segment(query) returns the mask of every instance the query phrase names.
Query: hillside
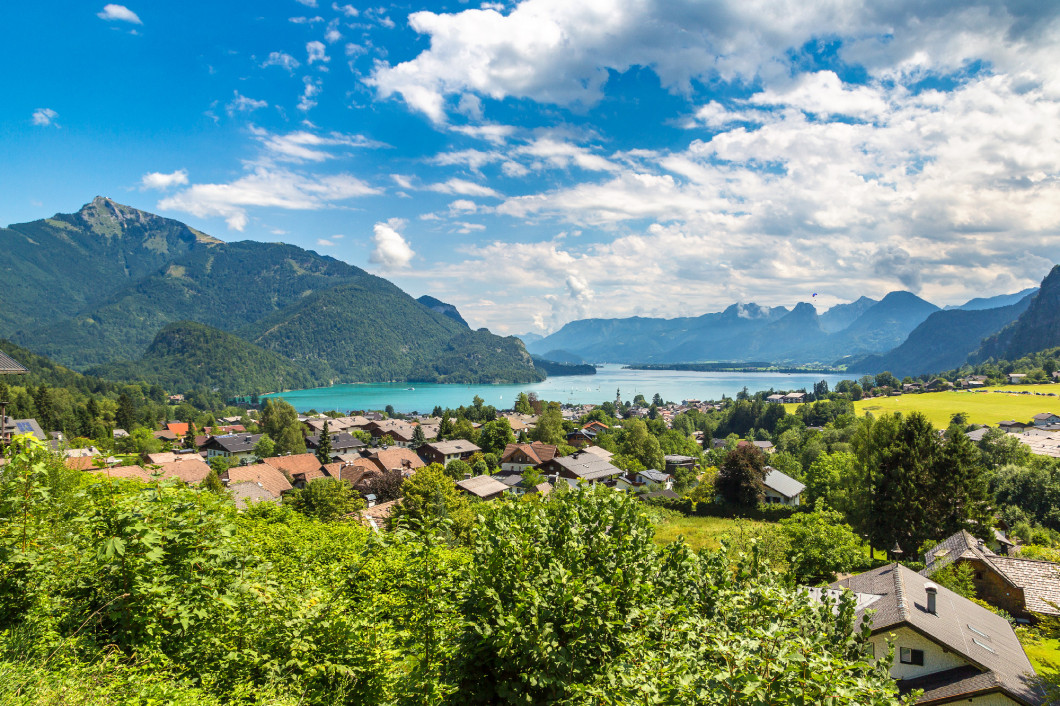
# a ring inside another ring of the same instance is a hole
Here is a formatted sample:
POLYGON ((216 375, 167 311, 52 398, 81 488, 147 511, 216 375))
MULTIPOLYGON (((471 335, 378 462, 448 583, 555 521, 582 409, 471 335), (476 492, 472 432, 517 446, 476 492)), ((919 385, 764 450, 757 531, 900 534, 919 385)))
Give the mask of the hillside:
POLYGON ((196 322, 182 321, 167 326, 158 333, 142 358, 137 361, 102 365, 88 370, 90 374, 113 380, 140 381, 161 385, 168 390, 183 392, 192 389, 218 390, 222 395, 256 393, 313 386, 314 375, 282 357, 235 336, 196 322))
POLYGON ((977 348, 985 337, 995 333, 1014 320, 1027 309, 1032 298, 1029 294, 1016 304, 992 309, 954 309, 935 312, 916 328, 902 344, 885 354, 869 356, 854 364, 857 370, 868 373, 889 371, 900 377, 935 373, 960 367, 977 348))
MULTIPOLYGON (((389 282, 341 261, 283 243, 239 242, 227 244, 174 221, 98 198, 75 214, 10 227, 3 234, 15 244, 0 256, 0 283, 17 293, 0 313, 0 335, 76 370, 129 361, 160 374, 161 357, 147 352, 161 330, 175 322, 193 321, 244 338, 287 359, 316 383, 403 380, 415 371, 427 376, 436 362, 443 377, 472 381, 508 380, 514 382, 541 378, 522 346, 485 332, 455 340, 468 326, 423 305, 389 282), (491 360, 489 370, 477 370, 474 360, 491 360), (472 346, 462 357, 458 349, 463 342, 472 346), (494 352, 483 358, 484 348, 494 352)), ((178 370, 171 382, 191 386, 197 378, 184 379, 178 370)), ((210 341, 232 347, 233 341, 214 336, 210 341)), ((291 369, 271 366, 286 377, 291 369)))
POLYGON ((850 326, 855 320, 879 301, 863 296, 853 302, 845 304, 838 304, 828 309, 825 313, 820 315, 820 326, 826 333, 836 333, 850 326))
POLYGON ((1043 280, 1040 287, 1027 308, 1016 320, 997 333, 983 341, 982 345, 972 358, 978 361, 982 361, 990 358, 1014 360, 1030 353, 1053 347, 1060 346, 1060 265, 1054 267, 1043 280))
POLYGON ((460 314, 458 310, 454 305, 446 303, 428 295, 424 295, 415 300, 427 307, 450 318, 468 328, 470 327, 460 314))
POLYGON ((50 218, 0 229, 0 288, 4 293, 0 316, 0 336, 11 337, 19 331, 33 329, 40 322, 69 317, 104 301, 127 284, 190 252, 204 251, 221 242, 178 222, 117 204, 109 199, 98 197, 74 214, 57 214, 50 218))
POLYGON ((1019 302, 1033 294, 1037 293, 1038 288, 1032 287, 1016 293, 1010 294, 999 295, 991 297, 982 297, 974 298, 960 305, 954 306, 948 306, 944 309, 979 310, 1005 307, 1019 302))

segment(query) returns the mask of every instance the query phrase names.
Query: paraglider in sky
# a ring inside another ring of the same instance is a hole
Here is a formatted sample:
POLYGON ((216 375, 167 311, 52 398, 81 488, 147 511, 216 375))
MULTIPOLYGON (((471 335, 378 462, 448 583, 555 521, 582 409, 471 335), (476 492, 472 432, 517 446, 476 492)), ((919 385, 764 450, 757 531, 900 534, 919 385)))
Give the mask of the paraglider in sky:
POLYGON ((814 297, 818 296, 818 295, 815 291, 812 295, 812 297, 814 297))

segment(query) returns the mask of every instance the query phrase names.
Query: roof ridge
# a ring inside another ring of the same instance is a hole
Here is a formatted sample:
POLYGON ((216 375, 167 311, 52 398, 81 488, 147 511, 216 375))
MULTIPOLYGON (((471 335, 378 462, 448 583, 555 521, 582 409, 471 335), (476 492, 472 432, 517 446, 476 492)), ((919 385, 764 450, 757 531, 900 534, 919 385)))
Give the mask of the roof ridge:
POLYGON ((909 616, 906 602, 904 581, 900 572, 901 565, 896 562, 893 569, 895 580, 895 595, 900 617, 905 621, 909 616))

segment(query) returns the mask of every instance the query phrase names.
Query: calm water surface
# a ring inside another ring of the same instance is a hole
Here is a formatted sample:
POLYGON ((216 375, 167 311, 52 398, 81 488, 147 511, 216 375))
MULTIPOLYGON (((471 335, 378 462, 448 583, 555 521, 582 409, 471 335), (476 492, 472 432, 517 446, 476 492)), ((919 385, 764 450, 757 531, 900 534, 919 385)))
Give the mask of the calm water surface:
POLYGON ((632 400, 636 394, 644 394, 649 401, 656 392, 668 401, 679 402, 686 399, 720 399, 722 395, 733 397, 746 386, 751 393, 772 388, 785 390, 803 388, 811 390, 814 383, 825 380, 832 386, 842 379, 858 379, 855 373, 827 374, 742 373, 628 370, 618 365, 604 365, 595 375, 551 377, 540 383, 517 385, 456 385, 417 383, 377 383, 342 385, 272 394, 267 397, 282 397, 302 412, 314 409, 319 411, 332 410, 383 409, 390 404, 399 412, 430 412, 436 406, 455 408, 464 405, 470 405, 475 394, 500 409, 512 408, 519 392, 536 392, 540 399, 573 404, 598 403, 615 399, 616 389, 620 389, 623 400, 632 400))

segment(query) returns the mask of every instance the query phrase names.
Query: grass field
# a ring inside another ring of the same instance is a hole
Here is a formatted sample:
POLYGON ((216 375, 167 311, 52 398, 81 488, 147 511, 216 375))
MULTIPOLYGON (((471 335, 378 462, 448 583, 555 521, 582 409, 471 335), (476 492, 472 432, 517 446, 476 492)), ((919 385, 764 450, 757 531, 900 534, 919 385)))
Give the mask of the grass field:
MULTIPOLYGON (((858 416, 871 412, 876 415, 898 411, 904 413, 920 411, 936 426, 947 426, 952 415, 958 412, 966 413, 969 423, 995 425, 1001 421, 1011 419, 1026 422, 1039 412, 1051 412, 1060 414, 1060 397, 1003 394, 984 391, 950 391, 937 393, 907 394, 897 397, 867 399, 854 403, 858 416)), ((1023 391, 1044 391, 1060 393, 1060 385, 1019 385, 995 389, 1023 391)))
POLYGON ((1060 667, 1060 640, 1055 639, 1043 639, 1025 642, 1023 646, 1027 655, 1036 671, 1051 671, 1060 667))
POLYGON ((675 517, 669 518, 657 525, 655 539, 657 544, 667 544, 683 536, 691 548, 697 551, 701 549, 719 549, 721 538, 726 535, 730 536, 754 532, 767 523, 745 519, 734 519, 710 517, 675 517))

